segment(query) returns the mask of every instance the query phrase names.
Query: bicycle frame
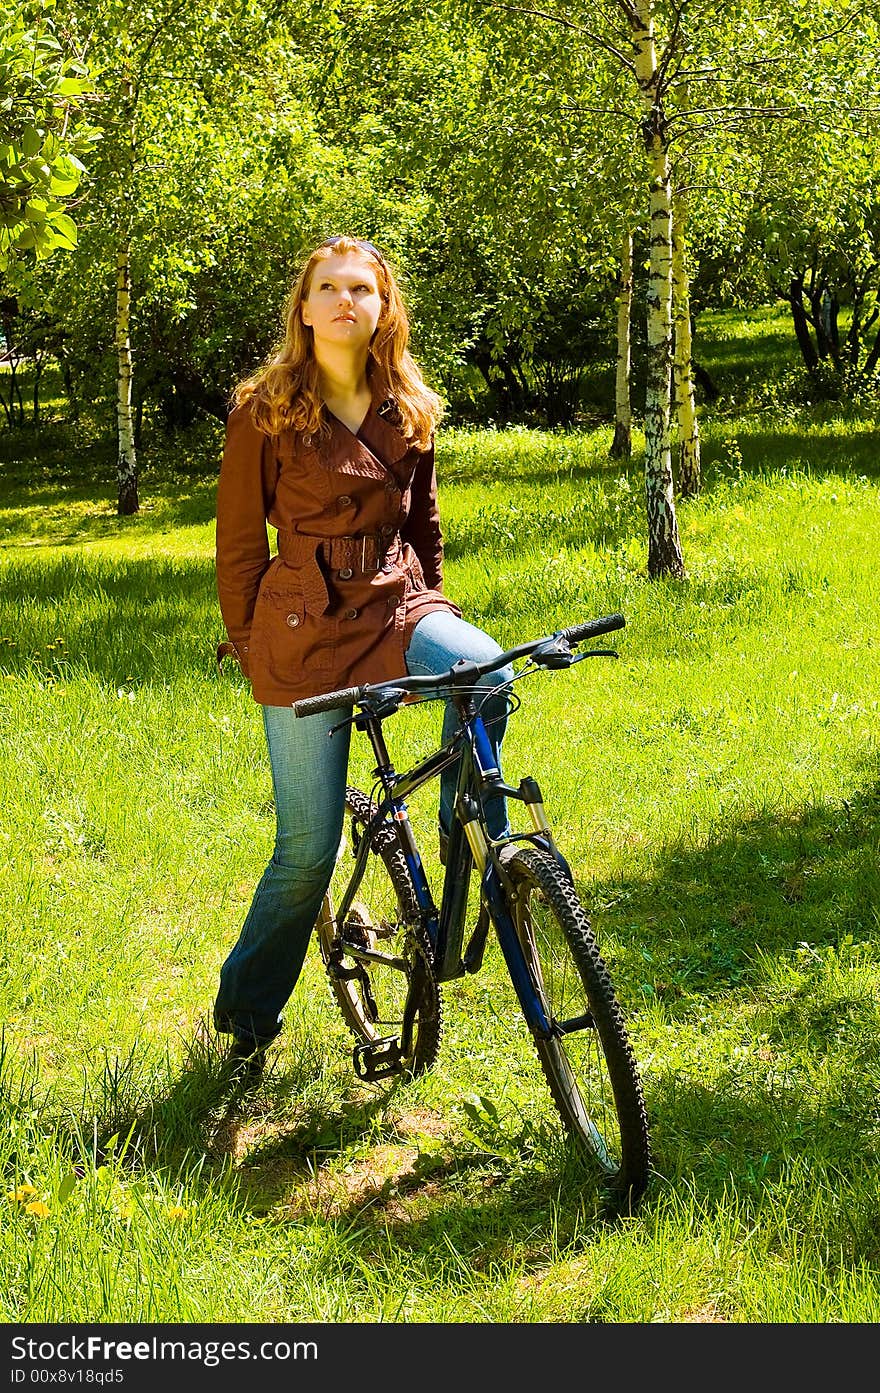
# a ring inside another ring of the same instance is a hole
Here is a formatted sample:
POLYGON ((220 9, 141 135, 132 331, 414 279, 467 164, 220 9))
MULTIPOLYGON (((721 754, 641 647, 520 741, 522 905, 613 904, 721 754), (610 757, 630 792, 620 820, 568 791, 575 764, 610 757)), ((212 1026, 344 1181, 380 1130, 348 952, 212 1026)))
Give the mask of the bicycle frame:
MULTIPOLYGON (((475 861, 481 872, 480 899, 487 907, 522 1010, 532 1033, 548 1039, 555 1031, 544 1010, 540 993, 521 947, 507 901, 509 885, 500 860, 500 849, 514 840, 528 840, 554 855, 570 876, 569 867, 557 849, 549 829, 537 783, 525 778, 516 789, 503 782, 495 763, 484 722, 470 694, 452 692, 462 724, 453 741, 400 775, 390 762, 379 716, 365 711, 354 717, 355 727, 368 735, 378 763, 374 772, 385 792, 356 851, 355 866, 337 912, 337 923, 344 924, 365 872, 373 836, 384 826, 395 836, 412 878, 422 922, 432 947, 434 972, 439 982, 479 970, 487 929, 482 911, 467 951, 461 956, 471 871, 475 861), (407 798, 458 759, 460 763, 454 804, 456 813, 450 830, 441 904, 438 911, 429 886, 407 811, 407 798), (494 795, 517 799, 527 803, 536 831, 492 841, 486 833, 485 801, 494 795)), ((377 950, 356 949, 353 955, 368 960, 393 962, 377 950)))

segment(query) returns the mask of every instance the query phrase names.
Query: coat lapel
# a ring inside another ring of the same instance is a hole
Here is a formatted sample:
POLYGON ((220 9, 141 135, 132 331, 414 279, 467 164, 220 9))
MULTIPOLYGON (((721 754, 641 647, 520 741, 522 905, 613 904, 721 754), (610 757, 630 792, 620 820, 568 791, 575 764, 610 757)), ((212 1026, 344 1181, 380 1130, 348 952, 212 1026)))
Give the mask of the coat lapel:
POLYGON ((353 434, 341 421, 331 415, 331 437, 319 450, 327 467, 340 473, 385 480, 389 474, 398 482, 398 472, 395 468, 411 449, 406 439, 395 424, 398 417, 396 404, 393 397, 388 393, 383 374, 375 367, 370 379, 372 399, 370 411, 364 430, 374 447, 375 451, 358 435, 353 434))

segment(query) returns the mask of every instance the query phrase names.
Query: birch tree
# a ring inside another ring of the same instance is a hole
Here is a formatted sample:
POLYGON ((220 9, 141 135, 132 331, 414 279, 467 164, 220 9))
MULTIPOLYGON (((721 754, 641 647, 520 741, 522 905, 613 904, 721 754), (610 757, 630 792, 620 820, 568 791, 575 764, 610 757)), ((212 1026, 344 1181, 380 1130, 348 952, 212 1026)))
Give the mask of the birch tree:
MULTIPOLYGON (((84 44, 105 96, 100 115, 104 139, 95 171, 95 194, 89 205, 88 245, 113 291, 115 384, 117 435, 117 511, 124 516, 139 511, 139 479, 133 400, 137 387, 138 363, 134 348, 138 295, 152 262, 176 254, 168 211, 182 209, 181 191, 172 172, 178 148, 195 137, 209 147, 211 124, 203 91, 212 81, 214 67, 233 73, 233 20, 208 0, 154 0, 136 9, 108 0, 78 0, 68 22, 84 44)), ((236 32, 247 43, 247 15, 241 11, 236 32)))
MULTIPOLYGON (((666 112, 670 47, 658 52, 654 0, 610 0, 609 5, 585 18, 539 7, 488 0, 489 9, 527 16, 566 35, 566 43, 606 68, 609 62, 617 69, 617 93, 601 93, 595 102, 579 97, 577 104, 585 114, 591 110, 625 145, 637 131, 642 146, 642 188, 646 194, 641 215, 647 225, 649 257, 646 297, 646 391, 644 415, 644 468, 648 550, 647 567, 650 577, 683 578, 685 571, 676 515, 671 455, 672 293, 672 196, 670 146, 666 112), (620 71, 628 82, 620 95, 620 71)), ((619 346, 624 328, 620 296, 618 302, 618 364, 617 387, 623 399, 628 354, 619 346)), ((634 187, 622 201, 638 208, 638 194, 634 187)))
POLYGON ((612 458, 629 458, 631 454, 631 426, 632 422, 630 381, 631 367, 631 328, 633 285, 633 232, 628 227, 621 236, 620 266, 617 302, 615 393, 615 422, 614 433, 609 453, 612 458))
POLYGON ((700 491, 701 481, 699 430, 693 385, 690 279, 687 256, 687 192, 680 187, 673 198, 672 258, 674 342, 673 363, 673 395, 678 428, 679 459, 678 464, 678 482, 680 495, 684 498, 695 498, 700 491))
POLYGON ((668 137, 664 106, 664 85, 656 47, 653 0, 619 0, 631 28, 634 68, 643 117, 643 129, 649 180, 649 259, 647 301, 647 378, 645 412, 645 480, 648 529, 648 572, 650 576, 683 577, 684 568, 675 509, 670 441, 670 386, 672 323, 672 194, 668 137))

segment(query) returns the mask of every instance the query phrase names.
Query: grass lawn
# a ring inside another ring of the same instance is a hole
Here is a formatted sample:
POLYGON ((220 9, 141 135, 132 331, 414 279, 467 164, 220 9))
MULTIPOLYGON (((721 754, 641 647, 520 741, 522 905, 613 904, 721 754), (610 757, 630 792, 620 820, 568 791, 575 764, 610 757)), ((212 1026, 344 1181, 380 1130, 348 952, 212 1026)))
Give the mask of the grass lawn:
MULTIPOLYGON (((449 593, 505 646, 614 609, 626 615, 618 659, 524 682, 505 745, 506 775, 537 774, 626 1012, 647 1098, 657 1174, 635 1216, 608 1223, 589 1172, 566 1150, 493 946, 482 974, 444 987, 445 1031, 436 1068, 415 1082, 365 1086, 352 1076, 348 1031, 332 1002, 314 944, 264 1083, 249 1095, 225 1089, 209 1016, 217 978, 273 844, 274 816, 259 711, 239 677, 215 674, 212 651, 222 635, 213 582, 213 499, 222 430, 209 425, 178 441, 148 435, 139 515, 115 516, 112 442, 51 420, 40 433, 0 431, 0 842, 3 846, 0 1104, 0 1317, 8 1321, 871 1322, 880 1319, 880 1047, 880 439, 869 412, 754 398, 756 380, 780 366, 781 324, 771 311, 752 320, 702 316, 703 361, 719 383, 749 379, 740 410, 724 399, 702 413, 704 493, 678 510, 687 581, 648 582, 640 443, 630 464, 608 460, 609 428, 577 434, 446 429, 437 443, 449 593)), ((407 709, 388 728, 399 766, 438 736, 439 708, 407 709)), ((435 873, 434 807, 416 797, 412 812, 435 873)), ((351 782, 370 784, 371 759, 355 737, 351 782)))

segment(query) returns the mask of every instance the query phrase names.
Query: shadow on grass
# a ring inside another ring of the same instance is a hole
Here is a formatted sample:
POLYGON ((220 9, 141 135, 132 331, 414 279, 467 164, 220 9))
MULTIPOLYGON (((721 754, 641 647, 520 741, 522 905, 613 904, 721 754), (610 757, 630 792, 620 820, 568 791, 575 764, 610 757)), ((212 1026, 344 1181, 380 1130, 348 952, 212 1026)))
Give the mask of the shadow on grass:
POLYGON ((867 783, 844 800, 752 817, 700 846, 672 845, 661 851, 650 879, 620 883, 598 882, 583 890, 594 906, 601 932, 615 936, 615 974, 626 987, 628 998, 661 999, 669 1011, 730 992, 753 991, 766 981, 766 961, 800 952, 807 962, 824 948, 847 949, 862 944, 875 946, 880 915, 880 786, 875 765, 866 767, 867 783))
POLYGON ((0 668, 7 674, 35 673, 42 680, 62 683, 79 675, 112 685, 164 681, 184 670, 215 676, 215 649, 223 634, 217 599, 214 565, 212 559, 160 557, 149 559, 91 557, 86 561, 72 553, 35 563, 16 561, 5 568, 0 596, 0 668))
POLYGON ((222 450, 222 428, 204 422, 178 437, 169 438, 161 432, 151 432, 139 457, 141 512, 121 518, 116 511, 116 446, 109 420, 102 426, 93 421, 83 429, 63 422, 34 431, 0 430, 0 479, 3 491, 0 542, 36 547, 72 545, 115 538, 158 534, 173 529, 204 525, 213 519, 217 478, 222 450))
MULTIPOLYGON (((73 466, 57 441, 48 452, 46 467, 18 462, 5 479, 6 507, 0 542, 34 551, 46 547, 73 547, 94 541, 142 537, 157 538, 174 530, 210 525, 214 516, 218 457, 217 442, 197 433, 177 444, 162 442, 155 467, 143 475, 144 510, 130 518, 115 515, 115 497, 106 483, 89 484, 88 477, 106 477, 106 446, 91 444, 73 466)), ((491 440, 481 439, 472 467, 450 454, 441 477, 441 508, 444 489, 470 478, 470 468, 509 484, 511 499, 522 499, 522 507, 499 506, 447 528, 446 551, 450 560, 501 550, 514 552, 523 545, 575 549, 591 544, 612 547, 643 530, 642 496, 644 477, 640 453, 627 462, 607 459, 567 460, 564 447, 554 460, 553 448, 525 447, 510 460, 500 447, 494 473, 491 440), (567 483, 596 486, 554 516, 541 496, 545 488, 567 483), (618 484, 627 480, 627 496, 620 498, 618 484)), ((713 433, 713 417, 706 413, 702 448, 704 496, 730 481, 730 462, 725 453, 728 439, 735 435, 741 458, 735 466, 742 479, 777 471, 802 471, 814 478, 863 476, 872 480, 880 476, 876 423, 868 414, 842 409, 839 430, 829 408, 804 409, 801 421, 781 422, 766 429, 755 429, 754 416, 748 417, 738 433, 734 419, 725 421, 722 433, 713 433)))
MULTIPOLYGON (((638 999, 660 1002, 670 1029, 669 1050, 657 1045, 644 1074, 657 1175, 639 1213, 647 1213, 669 1193, 702 1209, 735 1204, 745 1219, 778 1205, 810 1205, 805 1178, 862 1190, 866 1165, 880 1153, 880 1124, 876 1104, 880 1010, 876 935, 880 894, 880 780, 875 766, 848 799, 750 819, 704 846, 666 848, 649 879, 592 887, 600 936, 612 928, 616 945, 611 971, 638 1038, 638 999), (706 1036, 706 1065, 677 1066, 674 1041, 683 1031, 706 1036), (735 1016, 737 1048, 711 1039, 713 1018, 722 1029, 735 1016)), ((489 1126, 481 1138, 450 1127, 432 1147, 402 1130, 388 1107, 396 1085, 368 1097, 326 1061, 320 1039, 296 1043, 280 1067, 252 1092, 230 1083, 216 1039, 201 1029, 186 1046, 183 1064, 152 1072, 137 1054, 109 1063, 81 1104, 77 1135, 96 1138, 96 1161, 112 1135, 132 1136, 131 1156, 146 1169, 195 1174, 195 1184, 224 1184, 248 1212, 340 1224, 348 1242, 365 1233, 374 1249, 455 1252, 476 1270, 515 1252, 541 1265, 551 1227, 558 1243, 587 1242, 608 1223, 591 1174, 554 1136, 489 1126), (333 1174, 333 1162, 348 1157, 345 1179, 333 1174)), ((873 1207, 830 1205, 805 1221, 812 1240, 857 1261, 880 1260, 880 1232, 873 1207)))
MULTIPOLYGON (((742 476, 780 470, 800 470, 814 478, 865 476, 870 479, 880 477, 880 460, 877 449, 878 437, 876 419, 867 414, 855 414, 841 421, 839 430, 831 430, 836 423, 822 413, 816 414, 815 423, 828 428, 820 433, 811 428, 809 419, 806 425, 782 423, 756 431, 750 418, 740 433, 734 428, 727 433, 737 438, 742 454, 742 476)), ((701 451, 705 485, 710 489, 717 473, 715 466, 723 456, 725 441, 710 438, 704 442, 701 451)))
MULTIPOLYGON (((319 1042, 308 1043, 282 1071, 270 1052, 263 1077, 249 1081, 234 1072, 227 1059, 228 1041, 201 1024, 186 1042, 183 1063, 172 1062, 169 1054, 159 1068, 137 1041, 125 1056, 105 1056, 100 1074, 85 1079, 81 1102, 53 1121, 45 1115, 51 1106, 47 1097, 42 1104, 43 1119, 67 1145, 75 1163, 104 1164, 112 1155, 133 1172, 159 1172, 166 1175, 199 1175, 230 1186, 248 1210, 265 1211, 292 1177, 306 1179, 318 1164, 376 1131, 376 1119, 387 1105, 391 1086, 368 1097, 356 1092, 356 1079, 340 1098, 339 1079, 327 1076, 319 1042), (244 1155, 247 1169, 237 1169, 244 1155)), ((36 1067, 17 1071, 0 1055, 2 1095, 30 1101, 32 1113, 38 1092, 36 1067)))
POLYGON ((15 502, 6 502, 7 513, 0 524, 0 542, 32 549, 75 546, 92 542, 157 536, 191 527, 201 527, 213 522, 215 514, 216 479, 166 478, 144 489, 141 510, 132 516, 122 517, 116 513, 115 497, 89 486, 73 485, 49 486, 22 490, 15 502))

